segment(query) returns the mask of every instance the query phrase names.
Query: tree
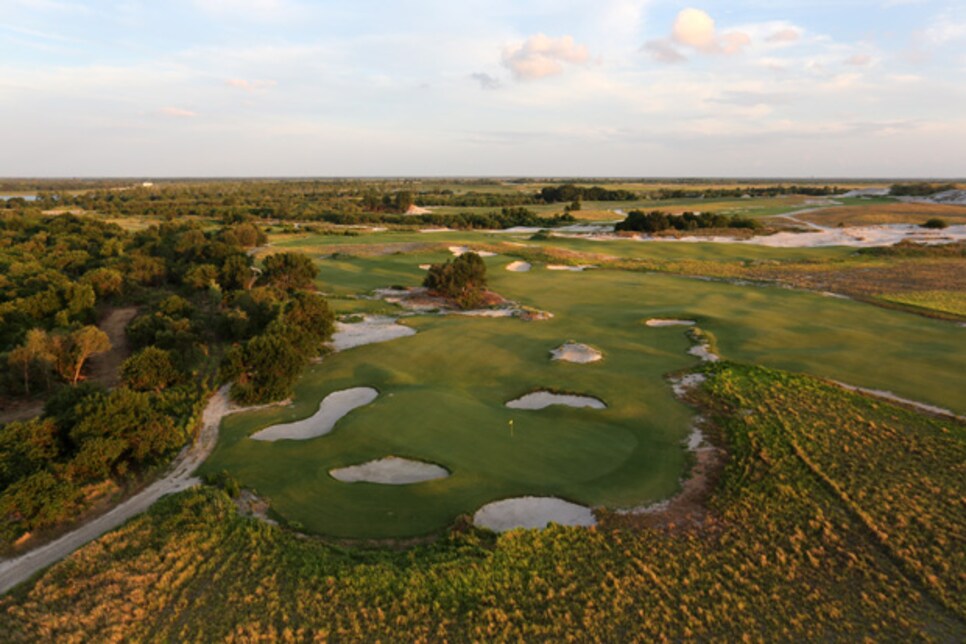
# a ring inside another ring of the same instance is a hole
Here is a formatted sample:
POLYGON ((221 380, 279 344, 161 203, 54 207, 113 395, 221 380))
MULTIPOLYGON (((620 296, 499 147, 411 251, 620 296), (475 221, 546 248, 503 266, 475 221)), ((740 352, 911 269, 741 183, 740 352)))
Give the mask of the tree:
POLYGON ((948 226, 947 222, 941 218, 931 218, 921 225, 925 228, 936 229, 943 229, 948 226))
POLYGON ((180 374, 173 364, 169 351, 153 346, 149 346, 124 361, 121 366, 121 379, 130 388, 137 391, 152 391, 159 392, 179 379, 180 374))
POLYGON ((268 283, 282 290, 289 291, 300 289, 310 288, 318 272, 317 268, 310 258, 305 255, 297 253, 280 253, 266 257, 264 264, 264 277, 268 283))
POLYGON ((317 294, 300 291, 294 294, 285 309, 282 318, 285 323, 302 337, 293 339, 300 347, 314 355, 318 354, 324 342, 329 340, 334 330, 334 316, 325 299, 317 294))
POLYGON ((193 267, 187 271, 183 279, 184 283, 196 289, 200 290, 205 289, 216 283, 218 276, 218 271, 217 267, 211 264, 200 264, 193 267))
POLYGON ((98 297, 103 297, 120 293, 123 285, 123 275, 117 270, 101 267, 88 272, 81 279, 92 286, 98 297))
POLYGON ((252 278, 252 270, 250 264, 250 259, 247 255, 239 254, 228 256, 221 268, 219 281, 222 287, 227 290, 247 289, 250 287, 252 278))
POLYGON ((232 228, 231 230, 238 244, 244 247, 254 247, 265 243, 267 238, 264 232, 258 228, 255 224, 249 222, 240 224, 232 228))
POLYGON ((405 213, 414 203, 413 193, 409 191, 398 191, 395 196, 395 208, 398 212, 405 213))
POLYGON ((87 360, 93 355, 105 352, 111 349, 111 344, 107 334, 94 325, 88 325, 74 331, 67 336, 55 336, 54 351, 56 358, 56 367, 60 375, 74 386, 80 380, 83 367, 87 360))
POLYGON ((273 333, 267 333, 251 339, 243 345, 234 347, 226 357, 226 375, 236 380, 232 388, 232 397, 245 404, 263 403, 283 399, 291 393, 291 389, 307 361, 307 356, 299 351, 283 336, 273 333))
POLYGON ((480 302, 487 283, 486 272, 486 266, 479 254, 468 252, 443 264, 435 264, 431 266, 423 283, 426 288, 439 295, 453 299, 463 308, 469 308, 476 305, 480 302))
POLYGON ((24 389, 26 394, 30 394, 30 376, 32 368, 39 362, 47 369, 54 358, 50 346, 50 342, 47 334, 43 329, 35 328, 28 331, 24 345, 17 347, 9 353, 8 362, 11 367, 22 371, 24 382, 24 389))

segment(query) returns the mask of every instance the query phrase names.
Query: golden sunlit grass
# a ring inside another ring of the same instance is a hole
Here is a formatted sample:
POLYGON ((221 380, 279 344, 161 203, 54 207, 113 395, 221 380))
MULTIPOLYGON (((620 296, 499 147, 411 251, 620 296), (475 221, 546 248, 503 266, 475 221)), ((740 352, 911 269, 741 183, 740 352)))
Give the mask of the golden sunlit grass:
POLYGON ((800 218, 821 225, 832 226, 843 224, 848 226, 890 224, 921 224, 932 218, 942 218, 950 224, 966 224, 966 206, 920 203, 891 203, 862 206, 835 207, 801 215, 800 218))
POLYGON ((879 295, 880 299, 891 302, 963 316, 966 316, 966 292, 946 290, 933 290, 931 291, 894 293, 879 295))

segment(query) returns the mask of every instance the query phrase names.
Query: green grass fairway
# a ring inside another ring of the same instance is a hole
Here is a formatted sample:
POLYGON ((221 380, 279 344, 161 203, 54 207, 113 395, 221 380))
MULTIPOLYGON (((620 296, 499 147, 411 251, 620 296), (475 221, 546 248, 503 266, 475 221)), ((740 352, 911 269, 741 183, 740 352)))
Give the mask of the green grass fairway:
MULTIPOLYGON (((691 411, 674 399, 663 375, 695 364, 683 327, 647 328, 642 322, 651 317, 686 317, 715 335, 720 351, 727 358, 838 379, 856 385, 890 390, 913 399, 966 412, 961 393, 966 329, 910 314, 788 289, 738 286, 663 275, 619 271, 553 272, 538 264, 529 274, 504 271, 510 257, 487 258, 492 289, 523 304, 555 313, 548 321, 428 316, 407 318, 417 335, 329 356, 298 384, 294 405, 229 417, 223 424, 221 442, 203 469, 211 473, 225 469, 269 499, 276 513, 312 532, 339 537, 404 537, 428 534, 496 499, 522 495, 553 495, 590 506, 627 507, 655 501, 673 494, 689 460, 681 444, 689 430, 691 411), (382 393, 376 402, 345 417, 330 435, 307 441, 257 442, 246 438, 260 428, 312 415, 325 394, 355 386, 373 386, 382 393), (339 483, 328 475, 329 470, 389 455, 435 462, 451 470, 451 478, 408 486, 339 483), (508 411, 503 403, 538 388, 593 395, 608 403, 605 411, 556 407, 540 411, 508 411), (604 351, 605 360, 588 366, 551 362, 548 352, 569 339, 590 344, 604 351)), ((423 276, 417 264, 445 259, 447 252, 321 259, 320 287, 342 297, 332 302, 339 311, 386 310, 383 303, 341 298, 392 284, 417 285, 423 276)), ((757 254, 764 249, 718 245, 722 253, 757 254)), ((488 236, 462 234, 462 241, 477 242, 488 236)), ((691 245, 675 245, 676 253, 695 253, 691 245)), ((612 252, 611 244, 601 244, 600 252, 612 252)), ((817 258, 838 252, 812 253, 817 258)))

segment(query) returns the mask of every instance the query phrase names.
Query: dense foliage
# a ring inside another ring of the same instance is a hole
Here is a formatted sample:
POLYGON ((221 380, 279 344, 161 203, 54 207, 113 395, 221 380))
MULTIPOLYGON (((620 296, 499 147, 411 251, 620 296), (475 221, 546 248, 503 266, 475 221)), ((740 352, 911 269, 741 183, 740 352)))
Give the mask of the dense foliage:
POLYGON ((196 224, 167 222, 133 233, 89 216, 36 217, 24 205, 0 216, 0 362, 7 367, 0 377, 0 411, 15 403, 39 405, 46 399, 46 415, 0 426, 0 544, 6 548, 23 534, 56 526, 150 468, 163 463, 191 438, 201 405, 225 354, 225 375, 238 378, 237 397, 254 403, 284 397, 309 360, 320 354, 333 329, 333 319, 324 299, 309 291, 317 270, 311 259, 299 254, 273 254, 260 274, 248 249, 265 242, 265 233, 244 216, 232 217, 222 225, 205 229, 196 224), (96 386, 83 386, 88 359, 111 348, 110 338, 94 322, 116 307, 135 305, 139 313, 123 332, 135 352, 116 369, 120 387, 108 392, 96 386))
POLYGON ((699 213, 687 212, 677 215, 669 214, 662 211, 656 211, 645 212, 636 210, 630 212, 624 220, 615 225, 615 229, 619 231, 631 231, 653 233, 671 229, 682 231, 688 231, 709 228, 740 228, 755 229, 760 228, 760 223, 753 219, 737 216, 730 216, 717 213, 703 212, 699 213))
POLYGON ((487 284, 486 271, 486 266, 482 259, 477 253, 467 252, 442 264, 431 265, 422 285, 432 293, 454 300, 463 308, 472 308, 480 303, 487 284))
POLYGON ((956 189, 956 185, 951 183, 942 183, 916 182, 914 183, 902 183, 894 184, 890 187, 889 194, 892 196, 905 196, 926 197, 941 192, 956 189))
POLYGON ((718 416, 731 458, 712 501, 713 513, 699 528, 660 530, 634 526, 633 519, 609 517, 595 530, 558 528, 510 533, 497 537, 462 527, 435 545, 399 552, 336 549, 239 515, 222 492, 206 488, 163 500, 149 513, 53 568, 38 584, 0 602, 0 622, 11 641, 78 638, 154 639, 559 640, 575 637, 607 641, 737 639, 748 637, 784 641, 960 639, 966 634, 961 590, 962 557, 953 540, 966 520, 955 495, 961 481, 966 437, 962 424, 925 417, 804 377, 726 364, 712 368, 710 411, 718 416))
POLYGON ((159 463, 187 441, 200 414, 203 401, 193 386, 178 387, 162 393, 143 393, 124 388, 109 392, 90 386, 64 389, 52 400, 45 417, 0 426, 0 545, 9 546, 23 534, 50 527, 72 518, 89 504, 88 495, 97 491, 110 479, 122 480, 131 473, 159 463))
POLYGON ((549 186, 541 189, 539 194, 541 199, 547 203, 587 201, 629 201, 638 198, 637 194, 631 191, 623 189, 608 189, 600 186, 584 187, 571 184, 565 184, 558 186, 549 186))

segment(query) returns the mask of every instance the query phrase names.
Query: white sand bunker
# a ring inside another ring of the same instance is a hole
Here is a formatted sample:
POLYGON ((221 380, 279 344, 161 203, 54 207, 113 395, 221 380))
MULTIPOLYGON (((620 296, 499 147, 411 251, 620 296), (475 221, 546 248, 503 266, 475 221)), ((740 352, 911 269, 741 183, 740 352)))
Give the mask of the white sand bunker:
POLYGON ((514 317, 517 313, 517 309, 511 308, 500 308, 498 309, 476 309, 468 310, 452 311, 453 314, 472 317, 499 318, 514 317))
POLYGON ((380 394, 377 390, 367 387, 358 387, 332 393, 325 397, 320 404, 317 412, 311 417, 291 423, 275 425, 257 432, 250 437, 255 440, 273 442, 279 440, 306 440, 329 434, 339 420, 355 409, 372 403, 380 394))
POLYGON ((580 272, 596 267, 591 265, 580 265, 576 266, 562 265, 551 264, 546 266, 547 269, 553 271, 565 271, 580 272))
POLYGON ((453 255, 458 256, 472 251, 481 257, 493 257, 497 254, 489 251, 475 250, 465 246, 450 246, 448 249, 453 255))
POLYGON ((429 270, 432 266, 432 264, 420 264, 418 267, 422 270, 429 270))
POLYGON ((681 326, 692 326, 696 324, 696 322, 692 320, 676 319, 671 319, 654 318, 647 320, 645 324, 649 327, 658 327, 681 326))
POLYGON ((363 316, 361 321, 352 323, 336 322, 336 330, 332 337, 330 344, 335 351, 342 351, 352 348, 369 344, 383 342, 413 335, 417 332, 409 327, 397 324, 397 319, 389 316, 363 316))
POLYGON ((581 526, 588 527, 596 525, 596 520, 591 509, 553 497, 535 497, 529 496, 498 501, 483 506, 474 514, 473 522, 476 526, 498 532, 503 532, 517 528, 534 529, 545 528, 551 523, 567 526, 581 526))
POLYGON ((598 361, 602 359, 602 353, 598 350, 585 344, 568 342, 551 351, 552 359, 564 361, 573 363, 584 364, 598 361))
POLYGON ((705 362, 716 362, 720 360, 720 356, 711 351, 709 344, 696 344, 689 349, 688 354, 697 357, 705 362))
POLYGON ((531 264, 527 262, 521 261, 514 261, 507 265, 506 268, 507 271, 516 272, 527 272, 531 270, 531 264))
POLYGON ((577 408, 605 409, 606 405, 599 399, 587 396, 563 394, 557 394, 545 391, 538 391, 506 403, 506 407, 513 409, 534 410, 540 410, 553 405, 562 405, 577 408))
POLYGON ((349 467, 334 469, 329 472, 332 477, 346 483, 364 482, 389 485, 405 485, 447 478, 450 474, 448 470, 438 465, 392 456, 349 467))

